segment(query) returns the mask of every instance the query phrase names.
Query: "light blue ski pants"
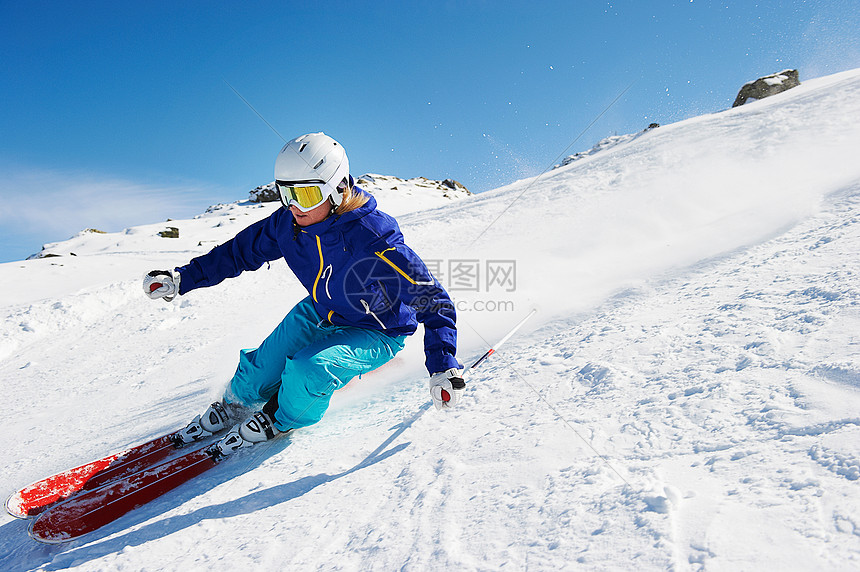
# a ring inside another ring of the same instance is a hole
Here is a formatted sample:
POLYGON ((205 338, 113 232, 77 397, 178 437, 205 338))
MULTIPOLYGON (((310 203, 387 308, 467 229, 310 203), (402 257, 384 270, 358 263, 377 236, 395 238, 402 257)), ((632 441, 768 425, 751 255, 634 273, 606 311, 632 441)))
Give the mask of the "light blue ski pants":
POLYGON ((230 383, 226 397, 228 401, 238 400, 248 406, 255 407, 268 401, 277 391, 278 397, 278 408, 275 413, 274 425, 281 431, 310 425, 319 421, 328 408, 332 393, 354 378, 377 368, 391 360, 404 346, 405 336, 392 337, 378 331, 346 326, 334 326, 322 320, 308 297, 297 304, 257 349, 241 350, 239 365, 230 383))

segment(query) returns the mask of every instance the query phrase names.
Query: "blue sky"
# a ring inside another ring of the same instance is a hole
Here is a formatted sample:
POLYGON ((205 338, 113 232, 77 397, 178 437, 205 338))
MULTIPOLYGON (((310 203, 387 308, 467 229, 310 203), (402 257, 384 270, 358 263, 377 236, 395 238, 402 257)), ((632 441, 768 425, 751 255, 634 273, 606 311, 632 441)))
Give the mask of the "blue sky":
POLYGON ((455 178, 477 193, 544 171, 625 88, 631 87, 567 152, 585 150, 604 136, 639 131, 652 122, 666 124, 729 107, 743 82, 786 68, 799 68, 802 80, 860 67, 860 0, 758 2, 744 1, 576 1, 282 2, 80 2, 0 1, 0 262, 21 259, 39 250, 43 243, 66 239, 85 227, 114 231, 130 226, 198 214, 211 204, 246 199, 249 189, 272 180, 274 159, 283 141, 228 88, 227 81, 284 137, 323 130, 346 146, 354 175, 372 172, 402 177, 455 178))

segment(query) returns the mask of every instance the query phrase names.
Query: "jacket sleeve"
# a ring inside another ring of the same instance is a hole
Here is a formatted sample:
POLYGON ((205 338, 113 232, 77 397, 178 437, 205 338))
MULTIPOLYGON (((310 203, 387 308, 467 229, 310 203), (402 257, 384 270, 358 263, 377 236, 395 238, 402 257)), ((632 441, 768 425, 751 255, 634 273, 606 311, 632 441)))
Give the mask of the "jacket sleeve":
POLYGON ((429 271, 418 255, 402 242, 373 252, 388 269, 393 279, 398 282, 399 301, 410 306, 415 310, 417 320, 423 324, 425 329, 424 344, 427 370, 431 375, 448 369, 461 367, 455 356, 457 347, 456 312, 453 302, 446 291, 429 271))
POLYGON ((232 239, 212 249, 209 253, 191 260, 187 265, 176 268, 180 275, 180 294, 184 294, 194 289, 218 284, 227 278, 235 277, 247 270, 257 270, 263 263, 281 258, 283 255, 280 250, 277 239, 277 225, 290 222, 282 219, 284 211, 280 209, 269 217, 255 223, 241 231, 232 239))

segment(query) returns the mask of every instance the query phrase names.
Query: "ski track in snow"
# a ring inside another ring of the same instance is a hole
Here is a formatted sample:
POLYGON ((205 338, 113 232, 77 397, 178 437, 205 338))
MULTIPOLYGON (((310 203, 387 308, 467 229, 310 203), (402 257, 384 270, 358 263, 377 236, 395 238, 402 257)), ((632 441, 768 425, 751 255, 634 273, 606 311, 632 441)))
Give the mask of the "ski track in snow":
MULTIPOLYGON (((566 275, 582 288, 583 299, 543 313, 541 327, 517 336, 470 379, 462 407, 440 414, 429 404, 418 339, 398 360, 339 393, 322 423, 238 455, 197 479, 80 541, 58 546, 40 546, 26 538, 26 523, 6 517, 0 523, 0 567, 4 570, 280 569, 361 570, 577 570, 853 570, 860 566, 860 175, 855 167, 843 181, 834 173, 816 207, 797 207, 798 218, 777 217, 713 250, 679 248, 639 273, 608 276, 592 265, 593 276, 566 275)), ((123 254, 109 253, 122 279, 6 306, 0 339, 0 366, 6 395, 3 482, 8 492, 35 479, 178 427, 218 395, 235 366, 237 350, 262 339, 302 294, 280 262, 169 304, 151 303, 140 294, 139 274, 199 252, 198 247, 136 255, 133 240, 123 254), (262 303, 247 298, 277 291, 262 303)), ((665 160, 695 147, 691 140, 733 134, 751 117, 762 125, 775 114, 785 118, 807 99, 820 103, 836 96, 798 90, 798 95, 694 122, 720 125, 703 134, 676 124, 567 167, 554 171, 547 187, 596 188, 595 194, 570 197, 575 207, 601 214, 606 198, 636 181, 648 180, 667 165, 626 166, 638 144, 665 160)), ((684 220, 642 218, 620 211, 623 222, 583 247, 629 262, 623 240, 656 233, 673 240, 706 235, 669 229, 684 220), (604 244, 615 229, 620 245, 604 244)), ((404 217, 404 230, 424 251, 435 252, 427 228, 480 215, 475 203, 499 212, 512 195, 504 190, 452 206, 404 217)), ((32 261, 40 267, 95 268, 96 256, 32 261)), ((512 324, 512 317, 465 315, 464 320, 486 333, 486 324, 512 324)), ((550 193, 542 237, 559 231, 550 193)), ((665 205, 683 215, 706 216, 667 195, 665 205)), ((524 280, 522 300, 545 293, 524 280)), ((857 72, 826 81, 858 86, 857 72)), ((739 202, 755 220, 769 209, 739 202)), ((549 266, 558 253, 542 252, 537 261, 549 266)), ((651 244, 630 243, 634 253, 650 252, 651 244)), ((824 123, 844 120, 819 111, 824 123)), ((4 264, 0 272, 24 274, 4 264)), ((763 142, 760 154, 776 153, 763 142)))

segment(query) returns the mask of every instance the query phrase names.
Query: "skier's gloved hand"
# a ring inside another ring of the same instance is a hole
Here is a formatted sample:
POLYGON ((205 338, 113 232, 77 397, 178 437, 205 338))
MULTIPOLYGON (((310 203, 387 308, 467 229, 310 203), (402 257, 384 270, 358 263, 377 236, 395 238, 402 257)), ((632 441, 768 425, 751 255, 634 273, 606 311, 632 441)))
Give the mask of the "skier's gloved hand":
POLYGON ((436 409, 450 408, 455 406, 459 401, 465 389, 465 382, 463 378, 463 369, 451 368, 443 372, 434 374, 430 379, 429 383, 431 396, 436 409))
POLYGON ((180 276, 178 272, 167 270, 153 270, 143 277, 143 288, 146 295, 153 300, 161 298, 168 302, 172 301, 178 293, 179 289, 180 276))

